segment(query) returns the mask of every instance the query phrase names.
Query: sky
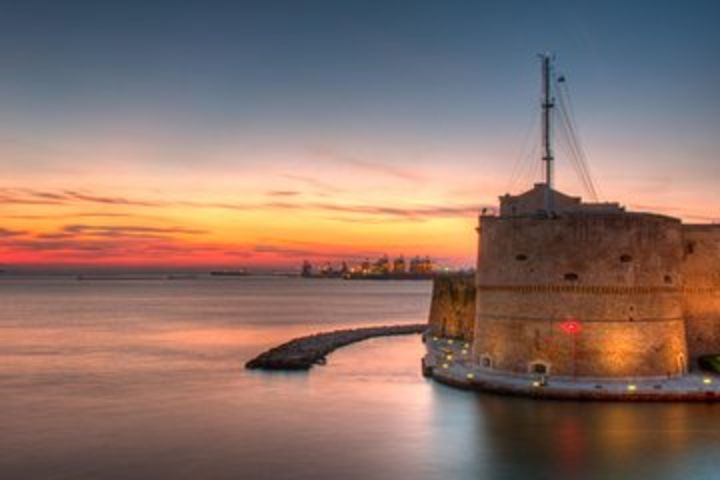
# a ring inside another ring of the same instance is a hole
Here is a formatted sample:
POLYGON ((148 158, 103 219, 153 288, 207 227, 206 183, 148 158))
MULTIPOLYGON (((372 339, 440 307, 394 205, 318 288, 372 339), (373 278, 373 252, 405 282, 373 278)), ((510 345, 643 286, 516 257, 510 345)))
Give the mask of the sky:
MULTIPOLYGON (((581 141, 602 200, 619 202, 634 210, 654 211, 696 222, 720 221, 720 94, 720 4, 714 1, 372 1, 341 0, 136 2, 28 1, 2 3, 0 35, 0 266, 125 266, 293 268, 303 261, 353 261, 380 255, 429 255, 445 266, 472 265, 476 251, 477 214, 481 208, 495 206, 499 194, 521 192, 540 180, 537 150, 540 84, 538 52, 554 52, 557 70, 566 77, 581 141)), ((585 195, 561 146, 557 149, 557 187, 570 194, 585 195)))

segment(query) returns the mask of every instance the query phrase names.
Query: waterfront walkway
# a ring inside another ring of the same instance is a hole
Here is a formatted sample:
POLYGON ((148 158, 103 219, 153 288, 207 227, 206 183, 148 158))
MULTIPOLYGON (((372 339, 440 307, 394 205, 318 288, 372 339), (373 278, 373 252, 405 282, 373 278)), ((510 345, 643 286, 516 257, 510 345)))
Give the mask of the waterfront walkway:
POLYGON ((544 380, 539 376, 530 374, 520 375, 505 374, 481 367, 471 362, 470 345, 462 341, 437 337, 426 337, 427 353, 423 359, 423 373, 442 383, 461 388, 510 395, 552 399, 577 400, 651 401, 710 402, 720 402, 720 376, 699 372, 695 372, 678 377, 650 379, 644 378, 610 379, 595 379, 547 376, 544 380))
POLYGON ((246 363, 245 367, 249 369, 282 370, 306 370, 317 364, 324 364, 327 355, 338 348, 373 337, 413 334, 423 333, 427 328, 427 323, 417 324, 385 326, 338 330, 297 338, 265 352, 246 363))

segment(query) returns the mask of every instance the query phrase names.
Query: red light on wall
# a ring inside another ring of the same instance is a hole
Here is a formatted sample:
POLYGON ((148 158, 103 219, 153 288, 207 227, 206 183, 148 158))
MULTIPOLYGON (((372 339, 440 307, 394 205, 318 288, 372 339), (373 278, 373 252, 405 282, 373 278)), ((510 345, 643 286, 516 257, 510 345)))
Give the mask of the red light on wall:
POLYGON ((572 335, 578 334, 582 328, 581 323, 577 319, 571 318, 566 320, 560 324, 561 329, 566 333, 572 335))

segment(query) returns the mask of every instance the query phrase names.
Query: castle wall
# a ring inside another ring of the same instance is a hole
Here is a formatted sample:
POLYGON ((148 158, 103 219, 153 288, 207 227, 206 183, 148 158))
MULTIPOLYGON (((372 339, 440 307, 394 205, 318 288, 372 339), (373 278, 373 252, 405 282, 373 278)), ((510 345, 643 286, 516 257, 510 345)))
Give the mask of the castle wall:
POLYGON ((473 348, 473 357, 479 364, 510 373, 528 373, 536 362, 545 364, 551 375, 603 377, 665 376, 683 374, 688 364, 681 290, 682 232, 679 220, 658 215, 624 213, 620 214, 566 214, 554 219, 527 217, 481 217, 477 279, 476 321, 473 348), (573 335, 562 329, 570 319, 580 324, 580 331, 573 335))
POLYGON ((720 354, 720 225, 683 225, 684 247, 683 278, 684 293, 683 306, 686 319, 687 341, 691 359, 695 361, 700 355, 715 354, 720 354))
POLYGON ((431 335, 461 339, 467 341, 471 341, 473 337, 475 314, 475 292, 474 277, 466 275, 454 275, 450 276, 439 276, 434 279, 429 321, 431 335))

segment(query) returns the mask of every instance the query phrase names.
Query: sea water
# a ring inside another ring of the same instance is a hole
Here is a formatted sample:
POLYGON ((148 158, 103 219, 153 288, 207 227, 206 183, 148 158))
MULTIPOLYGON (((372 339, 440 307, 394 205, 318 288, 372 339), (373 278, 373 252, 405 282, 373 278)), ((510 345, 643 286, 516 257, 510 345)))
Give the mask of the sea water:
POLYGON ((720 472, 720 405, 590 403, 535 401, 454 390, 423 378, 419 369, 423 347, 419 336, 377 338, 340 349, 328 357, 328 363, 309 372, 269 373, 243 370, 243 363, 261 351, 293 337, 329 329, 426 321, 432 284, 422 281, 354 281, 269 277, 221 277, 78 280, 74 277, 0 276, 0 479, 124 479, 315 479, 718 479, 720 472))

